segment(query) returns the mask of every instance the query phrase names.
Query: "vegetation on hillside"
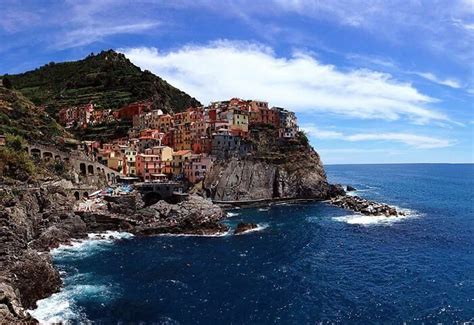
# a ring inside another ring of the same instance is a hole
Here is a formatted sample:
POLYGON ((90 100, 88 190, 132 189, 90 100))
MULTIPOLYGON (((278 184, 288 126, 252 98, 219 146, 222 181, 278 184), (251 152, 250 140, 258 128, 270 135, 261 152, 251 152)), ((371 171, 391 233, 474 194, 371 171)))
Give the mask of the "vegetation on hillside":
POLYGON ((17 181, 26 182, 31 182, 43 180, 62 179, 73 180, 74 176, 72 172, 72 166, 62 160, 56 159, 45 160, 29 156, 27 151, 25 150, 26 142, 21 136, 10 134, 5 134, 6 144, 0 147, 0 183, 11 184, 17 181))
POLYGON ((96 55, 92 54, 82 60, 72 62, 56 63, 52 62, 35 70, 19 74, 3 76, 11 85, 14 89, 18 90, 37 105, 45 105, 49 113, 54 117, 61 107, 91 103, 101 108, 117 109, 126 104, 142 100, 151 99, 155 107, 168 111, 181 111, 190 106, 195 106, 200 104, 196 99, 191 97, 182 91, 172 86, 162 79, 147 71, 143 71, 138 67, 132 64, 123 54, 117 53, 112 50, 107 50, 96 55))
POLYGON ((300 155, 310 151, 314 151, 310 145, 306 134, 302 131, 298 132, 295 138, 291 139, 285 139, 279 138, 277 129, 270 125, 261 125, 257 126, 253 126, 250 130, 251 135, 250 140, 253 150, 252 158, 262 160, 278 164, 282 164, 286 163, 291 155, 300 155))
POLYGON ((70 136, 57 122, 41 109, 37 107, 20 93, 0 86, 0 134, 8 134, 18 135, 28 140, 47 142, 53 142, 58 137, 70 136))
POLYGON ((28 153, 23 148, 25 141, 20 136, 16 136, 11 134, 6 134, 6 146, 0 146, 0 176, 7 177, 13 179, 24 181, 30 178, 35 173, 35 165, 28 153))

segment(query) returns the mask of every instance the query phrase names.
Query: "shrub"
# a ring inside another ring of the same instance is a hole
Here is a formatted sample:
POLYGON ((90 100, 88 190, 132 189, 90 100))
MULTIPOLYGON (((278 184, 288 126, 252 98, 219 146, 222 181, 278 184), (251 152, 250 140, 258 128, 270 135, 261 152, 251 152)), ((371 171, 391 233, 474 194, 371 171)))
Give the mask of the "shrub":
POLYGON ((300 131, 297 133, 297 137, 301 144, 305 146, 307 146, 309 145, 309 141, 307 135, 304 131, 300 131))

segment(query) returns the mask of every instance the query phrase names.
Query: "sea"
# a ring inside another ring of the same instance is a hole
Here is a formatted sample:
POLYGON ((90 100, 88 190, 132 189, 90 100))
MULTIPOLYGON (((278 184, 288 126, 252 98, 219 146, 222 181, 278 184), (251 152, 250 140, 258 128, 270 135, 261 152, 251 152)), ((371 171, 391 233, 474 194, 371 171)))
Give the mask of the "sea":
POLYGON ((95 322, 105 324, 127 323, 182 324, 303 324, 326 323, 355 324, 425 324, 474 322, 474 164, 385 164, 381 165, 335 165, 325 166, 330 182, 353 185, 358 190, 351 194, 393 205, 407 212, 407 217, 372 217, 359 215, 323 202, 296 204, 281 203, 265 207, 228 210, 227 224, 233 228, 241 221, 258 223, 259 229, 239 236, 228 234, 216 237, 174 236, 134 237, 130 234, 109 232, 105 238, 95 233, 71 246, 60 247, 52 252, 55 264, 62 274, 64 286, 60 292, 38 302, 38 308, 29 312, 42 322, 95 322))

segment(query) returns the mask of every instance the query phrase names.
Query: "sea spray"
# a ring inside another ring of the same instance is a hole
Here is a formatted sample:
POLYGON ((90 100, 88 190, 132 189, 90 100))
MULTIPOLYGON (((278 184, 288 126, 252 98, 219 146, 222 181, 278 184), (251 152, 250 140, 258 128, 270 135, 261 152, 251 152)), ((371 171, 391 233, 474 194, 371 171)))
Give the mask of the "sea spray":
MULTIPOLYGON (((68 271, 59 270, 60 274, 64 281, 65 286, 58 292, 47 298, 37 301, 37 309, 27 311, 41 323, 74 322, 89 322, 86 316, 76 301, 83 299, 88 299, 92 297, 105 303, 117 292, 117 288, 108 283, 98 284, 89 284, 94 282, 94 275, 86 273, 77 273, 76 269, 68 271)), ((124 232, 110 231, 100 233, 90 233, 86 239, 74 240, 69 244, 64 244, 54 249, 50 252, 55 261, 67 262, 68 260, 81 259, 111 248, 116 240, 133 238, 133 234, 124 232)))

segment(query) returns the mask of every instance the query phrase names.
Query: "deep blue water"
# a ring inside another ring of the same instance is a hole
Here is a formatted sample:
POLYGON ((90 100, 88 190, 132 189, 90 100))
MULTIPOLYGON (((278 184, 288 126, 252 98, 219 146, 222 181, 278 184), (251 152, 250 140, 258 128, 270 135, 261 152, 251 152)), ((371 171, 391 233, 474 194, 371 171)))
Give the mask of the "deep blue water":
POLYGON ((44 320, 65 319, 94 321, 108 323, 139 321, 171 324, 268 323, 298 324, 319 322, 352 323, 447 323, 474 320, 474 165, 343 165, 326 167, 329 179, 333 182, 353 185, 361 191, 356 194, 411 210, 411 216, 400 220, 354 216, 350 212, 321 203, 272 206, 267 212, 254 208, 231 211, 235 214, 227 221, 231 226, 242 220, 257 222, 266 229, 244 235, 212 238, 194 237, 164 237, 134 238, 115 241, 91 241, 70 249, 62 249, 55 253, 55 264, 64 273, 65 287, 62 292, 40 302, 34 315, 44 320))

